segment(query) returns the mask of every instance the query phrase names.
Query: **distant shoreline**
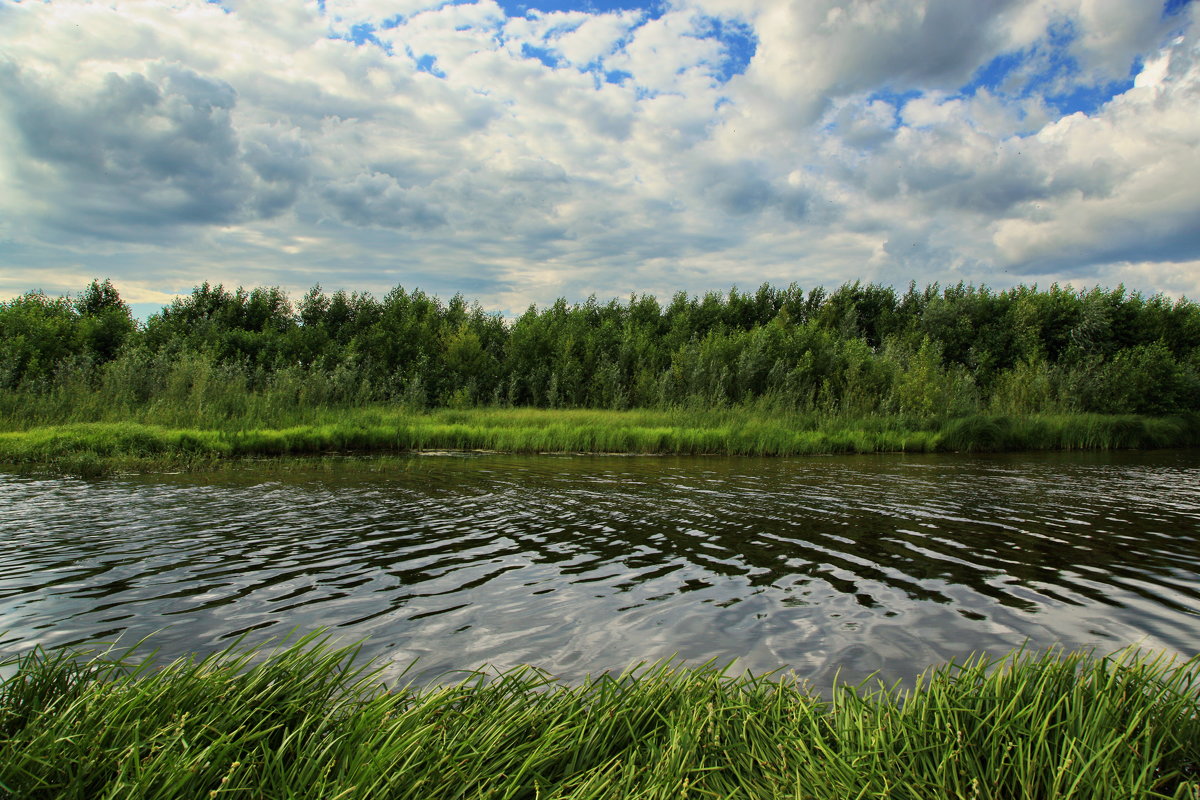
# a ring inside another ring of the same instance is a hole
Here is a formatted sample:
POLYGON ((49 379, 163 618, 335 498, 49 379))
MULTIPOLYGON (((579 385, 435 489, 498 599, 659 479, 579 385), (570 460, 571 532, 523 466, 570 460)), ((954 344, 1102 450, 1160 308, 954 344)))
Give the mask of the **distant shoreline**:
POLYGON ((925 420, 883 415, 856 418, 735 409, 718 411, 479 408, 418 411, 382 405, 346 409, 320 408, 299 424, 247 426, 234 420, 221 427, 184 427, 149 424, 140 420, 79 422, 0 432, 0 463, 14 467, 84 476, 215 467, 264 457, 286 459, 338 454, 379 455, 434 451, 482 451, 521 454, 586 454, 786 456, 907 452, 973 452, 1144 449, 1200 445, 1200 413, 1167 416, 1075 414, 1010 416, 981 414, 925 420))

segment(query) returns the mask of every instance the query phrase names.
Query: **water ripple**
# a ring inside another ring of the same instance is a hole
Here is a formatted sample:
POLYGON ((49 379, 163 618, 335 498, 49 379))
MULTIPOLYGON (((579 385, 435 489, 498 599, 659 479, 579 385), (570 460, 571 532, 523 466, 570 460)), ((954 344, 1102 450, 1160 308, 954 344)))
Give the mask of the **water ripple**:
POLYGON ((370 637, 368 650, 404 666, 419 656, 418 678, 481 664, 535 663, 568 677, 668 656, 729 661, 757 671, 785 665, 819 680, 840 666, 848 678, 877 669, 895 677, 974 650, 1057 643, 1110 650, 1133 642, 1192 655, 1200 640, 1200 454, 1161 452, 978 457, 910 456, 786 459, 416 457, 386 471, 349 461, 328 473, 243 473, 123 478, 90 482, 0 475, 0 643, 10 650, 152 634, 166 655, 217 648, 243 633, 253 639, 324 625, 350 638, 370 637))

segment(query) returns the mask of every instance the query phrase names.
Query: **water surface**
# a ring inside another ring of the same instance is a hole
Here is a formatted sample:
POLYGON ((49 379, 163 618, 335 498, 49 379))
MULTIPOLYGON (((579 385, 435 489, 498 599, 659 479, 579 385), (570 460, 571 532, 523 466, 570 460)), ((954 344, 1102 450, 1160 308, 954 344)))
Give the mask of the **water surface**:
POLYGON ((909 677, 929 665, 981 650, 1002 651, 1018 645, 1088 647, 1107 652, 1133 643, 1192 656, 1200 647, 1200 455, 1195 450, 1099 454, 862 456, 782 459, 463 455, 335 464, 323 470, 250 469, 218 473, 122 477, 91 481, 0 474, 0 651, 118 639, 127 643, 152 633, 164 657, 219 649, 243 633, 251 642, 322 626, 402 668, 417 661, 406 677, 429 681, 447 670, 533 663, 567 679, 673 655, 691 662, 736 660, 735 668, 763 671, 784 666, 827 686, 836 670, 853 680, 878 670, 885 679, 909 677))

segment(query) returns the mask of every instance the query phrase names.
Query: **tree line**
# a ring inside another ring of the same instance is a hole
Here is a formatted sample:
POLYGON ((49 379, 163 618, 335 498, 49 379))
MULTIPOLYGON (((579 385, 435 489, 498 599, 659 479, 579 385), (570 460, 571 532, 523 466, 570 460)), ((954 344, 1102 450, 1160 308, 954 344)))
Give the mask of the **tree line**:
POLYGON ((84 392, 102 393, 113 406, 132 408, 160 401, 228 402, 238 395, 270 394, 291 404, 405 403, 414 406, 507 406, 615 408, 718 407, 741 405, 853 415, 898 414, 922 418, 983 412, 1005 413, 1080 412, 1164 414, 1200 410, 1200 305, 1117 289, 1021 286, 1001 291, 967 285, 895 288, 853 281, 834 291, 763 285, 753 292, 678 293, 665 303, 647 294, 612 301, 555 302, 507 320, 457 295, 448 300, 399 286, 383 296, 312 289, 296 302, 278 288, 229 289, 204 283, 139 324, 110 281, 95 281, 76 297, 53 297, 33 292, 0 305, 0 391, 25 397, 84 392))

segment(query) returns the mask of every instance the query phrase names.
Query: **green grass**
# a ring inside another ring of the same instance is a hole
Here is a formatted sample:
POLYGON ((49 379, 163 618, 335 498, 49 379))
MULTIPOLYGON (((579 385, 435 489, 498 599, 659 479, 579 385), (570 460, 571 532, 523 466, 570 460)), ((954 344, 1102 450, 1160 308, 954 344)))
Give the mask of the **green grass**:
POLYGON ((0 432, 0 463, 92 476, 114 471, 211 467, 232 459, 354 453, 380 453, 451 449, 536 453, 602 453, 779 456, 854 453, 1179 447, 1200 445, 1200 414, 1163 417, 1085 415, 971 416, 939 420, 918 420, 895 416, 846 417, 742 409, 657 411, 552 410, 487 408, 414 412, 393 406, 312 410, 307 421, 280 427, 248 427, 245 420, 232 419, 195 428, 134 421, 70 423, 0 432))
POLYGON ((338 649, 311 635, 272 652, 234 648, 203 659, 184 659, 156 669, 129 652, 83 660, 68 652, 33 652, 0 665, 12 677, 0 687, 0 790, 15 798, 415 798, 878 798, 980 798, 1050 800, 1057 798, 1200 798, 1200 657, 1185 662, 1127 652, 1106 658, 1065 652, 1018 652, 998 660, 975 659, 930 670, 910 689, 843 685, 823 699, 798 682, 777 676, 735 676, 709 666, 687 669, 666 663, 565 686, 528 667, 493 676, 472 672, 455 684, 384 691, 374 665, 355 662, 356 648, 338 649))

